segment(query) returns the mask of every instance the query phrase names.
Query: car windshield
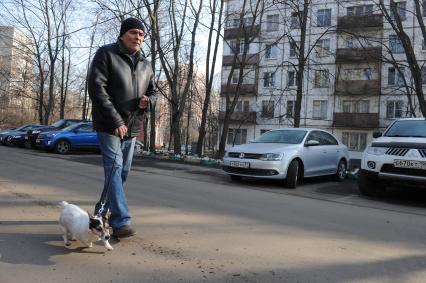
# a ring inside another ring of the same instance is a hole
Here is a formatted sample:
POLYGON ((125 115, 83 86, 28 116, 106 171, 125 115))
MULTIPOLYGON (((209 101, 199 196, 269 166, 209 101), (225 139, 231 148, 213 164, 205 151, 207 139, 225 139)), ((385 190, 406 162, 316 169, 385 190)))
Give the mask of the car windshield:
POLYGON ((61 127, 64 122, 64 120, 59 120, 57 121, 50 126, 57 127, 61 127))
POLYGON ((270 131, 265 133, 255 140, 254 139, 253 143, 279 143, 294 144, 298 144, 302 142, 307 132, 308 131, 298 130, 273 130, 275 131, 270 131))
POLYGON ((426 136, 426 120, 399 120, 401 121, 396 121, 386 132, 383 136, 392 137, 418 137, 425 138, 426 136))
POLYGON ((71 131, 78 127, 79 125, 80 127, 80 123, 76 123, 71 125, 67 127, 66 127, 59 131, 65 132, 66 131, 71 131))

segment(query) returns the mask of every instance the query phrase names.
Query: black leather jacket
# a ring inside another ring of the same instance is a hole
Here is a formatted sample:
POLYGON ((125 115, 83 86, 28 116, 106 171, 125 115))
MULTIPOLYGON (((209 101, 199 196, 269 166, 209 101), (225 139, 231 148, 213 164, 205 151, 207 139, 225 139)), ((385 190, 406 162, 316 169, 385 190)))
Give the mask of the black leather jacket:
POLYGON ((122 44, 119 39, 116 43, 102 46, 96 53, 91 64, 88 77, 88 89, 89 95, 92 101, 92 117, 95 131, 105 132, 113 134, 114 130, 120 126, 125 125, 128 127, 128 136, 131 137, 137 136, 142 127, 142 123, 144 111, 138 107, 141 96, 146 94, 150 99, 149 107, 155 100, 155 94, 153 82, 153 72, 151 68, 150 62, 141 56, 140 52, 136 53, 134 63, 131 57, 127 54, 122 44))

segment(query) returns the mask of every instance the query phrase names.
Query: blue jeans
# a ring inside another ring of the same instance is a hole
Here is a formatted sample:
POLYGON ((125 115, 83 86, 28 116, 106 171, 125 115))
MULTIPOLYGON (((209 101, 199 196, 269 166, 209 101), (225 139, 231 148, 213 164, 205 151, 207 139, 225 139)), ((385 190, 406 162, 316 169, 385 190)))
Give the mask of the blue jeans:
MULTIPOLYGON (((108 190, 108 181, 110 187, 105 206, 104 211, 110 210, 111 214, 109 219, 109 223, 114 229, 125 225, 130 225, 131 221, 127 201, 125 196, 124 189, 128 174, 130 170, 133 157, 134 147, 136 138, 133 138, 122 140, 118 137, 104 132, 97 132, 99 142, 103 161, 105 179, 103 191, 102 195, 105 195, 108 190), (111 169, 114 163, 114 167, 111 175, 111 169)), ((99 212, 100 204, 99 202, 95 208, 95 213, 99 212)))

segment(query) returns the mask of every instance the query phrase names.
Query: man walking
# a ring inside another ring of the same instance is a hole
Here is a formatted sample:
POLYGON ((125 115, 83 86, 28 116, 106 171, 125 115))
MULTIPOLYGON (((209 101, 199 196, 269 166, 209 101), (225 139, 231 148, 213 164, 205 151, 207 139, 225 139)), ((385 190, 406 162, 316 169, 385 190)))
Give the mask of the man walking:
MULTIPOLYGON (((106 199, 104 210, 109 209, 111 213, 109 221, 113 229, 113 236, 120 238, 130 237, 136 234, 135 230, 130 226, 131 218, 124 190, 127 177, 131 167, 135 141, 142 127, 144 112, 148 109, 149 105, 155 103, 155 95, 153 83, 153 73, 149 63, 141 54, 140 49, 145 36, 143 24, 137 19, 129 18, 122 22, 119 38, 117 42, 100 47, 96 53, 91 64, 88 77, 88 87, 89 95, 92 101, 92 114, 94 126, 99 140, 103 162, 105 178, 102 199, 106 199)), ((95 208, 95 214, 99 211, 102 204, 98 203, 95 208)))

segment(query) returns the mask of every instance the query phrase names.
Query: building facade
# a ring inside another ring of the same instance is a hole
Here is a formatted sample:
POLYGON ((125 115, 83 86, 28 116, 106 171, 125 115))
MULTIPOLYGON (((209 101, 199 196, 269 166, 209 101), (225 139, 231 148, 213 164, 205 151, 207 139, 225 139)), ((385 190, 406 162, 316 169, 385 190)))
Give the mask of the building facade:
POLYGON ((36 115, 35 110, 35 96, 32 88, 33 72, 31 45, 31 41, 28 36, 14 27, 0 26, 0 124, 8 126, 26 123, 35 120, 36 115))
MULTIPOLYGON (((225 116, 226 95, 232 98, 237 87, 239 96, 228 132, 227 147, 251 141, 270 129, 293 126, 298 74, 297 67, 300 57, 301 39, 305 46, 305 68, 303 80, 300 127, 315 127, 329 130, 349 147, 351 158, 360 159, 363 151, 371 140, 373 132, 385 129, 395 118, 402 117, 421 116, 410 78, 409 68, 401 42, 384 16, 384 11, 373 1, 327 1, 312 0, 308 7, 305 40, 302 40, 302 28, 303 0, 297 5, 283 4, 296 1, 264 1, 258 9, 259 1, 252 1, 243 8, 243 0, 227 0, 223 53, 220 122, 225 116), (241 61, 245 62, 243 68, 238 65, 241 61), (241 82, 239 70, 243 70, 241 82)), ((397 8, 405 31, 411 39, 419 65, 423 67, 426 57, 426 48, 415 13, 414 1, 398 1, 397 8)))

